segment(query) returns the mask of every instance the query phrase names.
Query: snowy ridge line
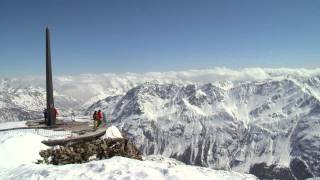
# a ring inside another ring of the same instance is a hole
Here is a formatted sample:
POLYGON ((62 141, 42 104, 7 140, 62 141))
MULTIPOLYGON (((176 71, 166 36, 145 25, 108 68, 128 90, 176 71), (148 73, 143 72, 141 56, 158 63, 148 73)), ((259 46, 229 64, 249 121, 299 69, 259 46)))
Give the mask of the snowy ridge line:
MULTIPOLYGON (((85 104, 93 103, 110 95, 121 95, 133 87, 146 82, 171 83, 179 83, 183 84, 190 83, 205 83, 223 81, 261 81, 269 79, 297 78, 308 78, 320 75, 320 68, 310 69, 300 68, 302 69, 277 68, 253 68, 233 69, 221 67, 216 67, 211 69, 203 69, 179 71, 156 72, 138 73, 121 73, 117 74, 113 73, 93 74, 83 74, 68 76, 57 76, 54 78, 55 90, 55 95, 61 95, 60 98, 64 98, 69 100, 69 102, 75 101, 79 101, 85 104)), ((0 78, 0 91, 8 88, 15 89, 28 88, 32 90, 39 90, 44 91, 45 79, 40 76, 28 76, 21 78, 0 78)))
MULTIPOLYGON (((224 90, 229 90, 249 82, 258 83, 272 80, 277 81, 288 79, 296 81, 301 88, 311 92, 316 97, 320 97, 320 89, 318 85, 320 81, 320 68, 314 69, 296 69, 280 68, 276 69, 264 68, 255 68, 233 69, 217 67, 210 69, 178 71, 158 72, 136 73, 122 73, 116 74, 112 73, 98 74, 84 74, 68 76, 56 76, 54 79, 55 93, 55 101, 60 115, 69 115, 73 112, 79 114, 96 102, 110 96, 123 96, 128 91, 133 88, 146 83, 165 84, 186 85, 192 84, 201 85, 210 83, 224 90)), ((45 85, 45 79, 40 76, 29 76, 21 78, 0 78, 0 115, 0 122, 6 122, 9 118, 12 121, 35 119, 43 116, 42 109, 46 106, 45 85)))

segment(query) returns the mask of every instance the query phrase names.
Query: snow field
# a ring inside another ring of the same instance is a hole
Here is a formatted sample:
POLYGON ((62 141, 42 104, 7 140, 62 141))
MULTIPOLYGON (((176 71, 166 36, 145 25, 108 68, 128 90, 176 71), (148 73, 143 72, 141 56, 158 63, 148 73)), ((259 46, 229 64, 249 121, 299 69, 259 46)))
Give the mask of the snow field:
MULTIPOLYGON (((28 132, 22 132, 14 131, 12 132, 0 132, 0 179, 5 180, 17 179, 21 180, 25 179, 38 180, 63 179, 67 180, 74 179, 137 179, 175 179, 181 179, 185 180, 192 179, 212 180, 216 179, 223 180, 250 179, 257 179, 251 175, 225 171, 215 170, 194 166, 189 166, 175 160, 167 158, 155 156, 146 157, 144 161, 135 160, 122 157, 114 157, 110 159, 96 161, 92 161, 88 163, 80 164, 74 164, 59 166, 40 164, 33 163, 38 159, 42 159, 38 154, 41 150, 49 148, 40 142, 48 138, 46 137, 28 132)), ((118 138, 120 133, 116 127, 110 127, 108 134, 118 138)))

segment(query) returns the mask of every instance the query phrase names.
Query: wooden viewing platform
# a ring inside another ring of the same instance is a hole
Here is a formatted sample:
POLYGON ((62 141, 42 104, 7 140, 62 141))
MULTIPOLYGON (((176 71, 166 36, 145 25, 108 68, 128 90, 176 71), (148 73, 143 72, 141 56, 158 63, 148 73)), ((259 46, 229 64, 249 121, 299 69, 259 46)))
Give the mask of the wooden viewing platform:
POLYGON ((49 126, 45 125, 43 120, 36 120, 34 121, 27 121, 26 125, 30 128, 43 128, 52 130, 57 131, 70 131, 74 133, 80 134, 90 131, 88 132, 93 131, 93 127, 90 126, 91 122, 86 122, 70 121, 58 120, 55 125, 51 126, 49 126))
POLYGON ((1 129, 0 131, 4 131, 31 129, 43 129, 57 131, 68 131, 77 136, 73 136, 67 137, 63 139, 50 139, 45 141, 41 141, 46 145, 50 146, 61 145, 71 144, 73 143, 89 141, 97 139, 105 134, 106 130, 106 128, 101 127, 96 130, 92 128, 94 126, 90 126, 92 122, 87 121, 87 122, 72 121, 68 121, 58 120, 54 126, 47 126, 44 122, 44 120, 34 120, 30 121, 26 122, 27 127, 20 127, 5 129, 1 129))

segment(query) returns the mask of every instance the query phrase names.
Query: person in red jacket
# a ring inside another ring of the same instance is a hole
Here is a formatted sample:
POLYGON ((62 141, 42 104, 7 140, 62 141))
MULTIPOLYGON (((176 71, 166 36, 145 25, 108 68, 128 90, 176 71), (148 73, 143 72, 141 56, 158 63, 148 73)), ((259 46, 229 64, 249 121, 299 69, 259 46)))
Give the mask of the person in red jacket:
POLYGON ((58 111, 54 106, 54 114, 56 118, 59 114, 58 111))
POLYGON ((101 124, 103 119, 103 114, 100 109, 97 113, 97 126, 98 128, 101 124))

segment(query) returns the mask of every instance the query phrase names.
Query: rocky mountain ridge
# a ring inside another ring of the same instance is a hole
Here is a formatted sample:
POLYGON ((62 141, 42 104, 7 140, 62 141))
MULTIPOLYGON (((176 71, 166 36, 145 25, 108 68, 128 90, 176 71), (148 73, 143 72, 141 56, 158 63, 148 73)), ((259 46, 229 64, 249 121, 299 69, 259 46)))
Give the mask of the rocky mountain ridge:
POLYGON ((320 100, 314 95, 315 90, 311 91, 306 87, 289 78, 281 80, 269 80, 258 82, 246 82, 232 88, 225 90, 210 83, 202 85, 191 84, 187 85, 163 84, 146 83, 130 90, 123 96, 117 96, 109 97, 94 104, 89 108, 88 112, 98 109, 103 109, 109 116, 112 124, 116 125, 129 135, 144 154, 159 154, 177 159, 189 164, 199 165, 219 169, 230 169, 242 172, 249 172, 251 167, 258 163, 276 164, 285 167, 290 167, 292 158, 299 158, 315 175, 319 176, 320 170, 318 164, 320 160, 318 150, 320 146, 320 137, 317 130, 320 126, 320 100))

